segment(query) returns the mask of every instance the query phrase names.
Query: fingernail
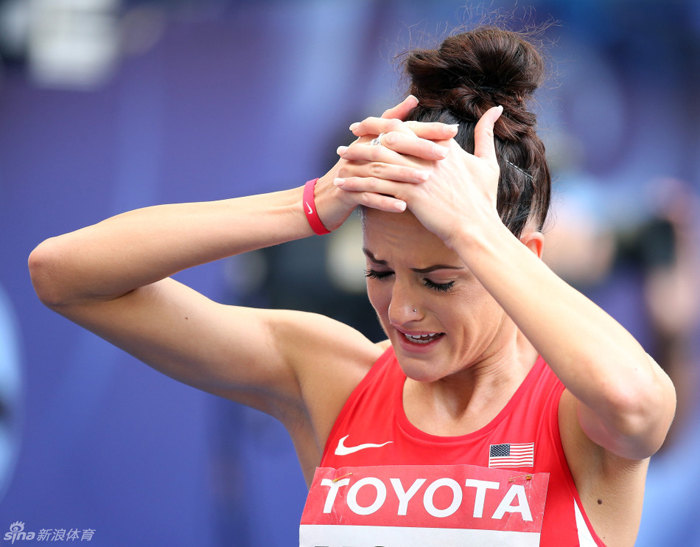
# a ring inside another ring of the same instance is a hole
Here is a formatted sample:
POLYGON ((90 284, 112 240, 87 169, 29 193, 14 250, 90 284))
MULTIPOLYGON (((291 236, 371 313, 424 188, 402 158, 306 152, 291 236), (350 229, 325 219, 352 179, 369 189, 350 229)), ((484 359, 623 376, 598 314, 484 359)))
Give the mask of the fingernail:
POLYGON ((447 124, 447 127, 451 130, 457 132, 459 129, 459 124, 447 124))
POLYGON ((416 104, 420 102, 419 101, 417 97, 414 96, 416 95, 411 94, 406 98, 408 99, 412 99, 416 104))
POLYGON ((449 151, 449 149, 448 148, 437 145, 435 146, 434 147, 434 153, 440 157, 444 158, 448 155, 449 151))
POLYGON ((341 156, 348 150, 348 147, 346 146, 339 146, 337 149, 337 154, 341 156))
POLYGON ((399 201, 395 202, 395 207, 397 211, 402 212, 406 210, 406 203, 403 201, 399 201))
POLYGON ((420 180, 426 181, 429 177, 430 173, 427 171, 420 170, 416 170, 414 173, 414 177, 420 180))
POLYGON ((356 123, 351 124, 349 128, 352 132, 353 131, 360 125, 359 122, 354 122, 356 123))
POLYGON ((333 182, 334 185, 337 186, 342 186, 345 184, 346 180, 342 178, 335 178, 333 182))

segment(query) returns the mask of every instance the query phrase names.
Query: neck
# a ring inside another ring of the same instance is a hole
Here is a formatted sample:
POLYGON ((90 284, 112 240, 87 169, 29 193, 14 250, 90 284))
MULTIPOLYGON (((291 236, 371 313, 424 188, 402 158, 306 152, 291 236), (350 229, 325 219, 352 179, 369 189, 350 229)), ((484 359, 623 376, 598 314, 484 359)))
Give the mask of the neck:
POLYGON ((468 434, 483 427, 495 418, 513 396, 533 366, 537 358, 537 351, 518 330, 511 343, 501 347, 497 351, 487 354, 460 372, 433 382, 420 382, 407 378, 404 387, 403 397, 405 413, 411 423, 426 433, 441 436, 456 436, 468 434))

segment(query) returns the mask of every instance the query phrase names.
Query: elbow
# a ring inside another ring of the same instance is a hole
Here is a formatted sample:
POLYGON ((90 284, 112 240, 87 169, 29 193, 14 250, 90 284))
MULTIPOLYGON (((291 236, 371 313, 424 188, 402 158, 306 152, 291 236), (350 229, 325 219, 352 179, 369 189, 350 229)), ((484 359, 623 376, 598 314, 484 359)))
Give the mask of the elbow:
POLYGON ((653 381, 643 387, 638 385, 636 389, 629 387, 618 392, 612 405, 612 429, 617 432, 617 437, 623 441, 620 446, 619 455, 626 457, 640 460, 650 457, 661 448, 669 430, 675 414, 676 402, 675 390, 670 380, 660 368, 653 381))
POLYGON ((55 239, 51 238, 43 242, 33 250, 28 259, 28 268, 32 284, 39 299, 43 304, 50 308, 56 308, 68 302, 68 296, 65 290, 61 290, 61 286, 58 281, 60 276, 60 258, 55 239))

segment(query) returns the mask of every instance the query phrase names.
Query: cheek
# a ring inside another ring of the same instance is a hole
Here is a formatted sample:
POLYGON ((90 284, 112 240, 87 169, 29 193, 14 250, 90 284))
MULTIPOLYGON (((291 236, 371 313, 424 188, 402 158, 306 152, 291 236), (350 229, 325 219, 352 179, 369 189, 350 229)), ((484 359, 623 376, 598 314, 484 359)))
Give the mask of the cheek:
POLYGON ((367 292, 369 300, 378 315, 382 318, 387 316, 387 312, 391 301, 391 290, 390 283, 386 282, 378 282, 376 280, 367 282, 367 292))
POLYGON ((481 285, 466 288, 455 293, 449 301, 441 309, 442 321, 453 325, 461 325, 472 334, 482 331, 499 318, 503 311, 496 301, 481 285))
POLYGON ((485 290, 474 297, 474 309, 479 320, 479 331, 491 333, 495 329, 499 329, 503 322, 505 312, 495 299, 485 290))

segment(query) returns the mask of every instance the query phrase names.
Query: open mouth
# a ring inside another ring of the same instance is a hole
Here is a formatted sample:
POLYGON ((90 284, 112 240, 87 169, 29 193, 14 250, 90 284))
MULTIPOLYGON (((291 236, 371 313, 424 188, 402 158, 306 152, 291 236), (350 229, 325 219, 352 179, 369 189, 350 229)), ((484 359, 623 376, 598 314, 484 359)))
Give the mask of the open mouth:
POLYGON ((427 344, 438 339, 444 335, 444 333, 432 333, 416 335, 412 335, 405 333, 400 333, 410 342, 416 344, 427 344))

